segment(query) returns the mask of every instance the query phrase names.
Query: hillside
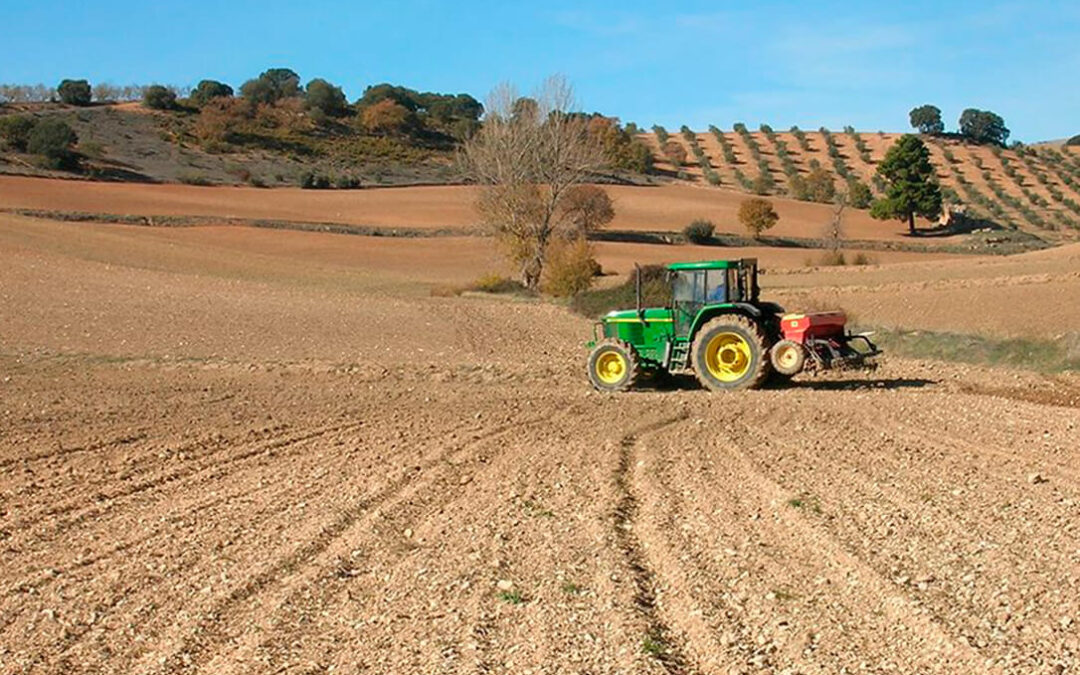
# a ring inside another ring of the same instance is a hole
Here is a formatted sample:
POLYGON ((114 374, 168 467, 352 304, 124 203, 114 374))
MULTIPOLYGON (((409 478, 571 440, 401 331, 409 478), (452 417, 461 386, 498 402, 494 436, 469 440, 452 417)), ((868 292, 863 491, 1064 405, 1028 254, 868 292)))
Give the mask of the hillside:
MULTIPOLYGON (((140 182, 178 182, 202 185, 228 185, 245 184, 268 187, 296 186, 307 173, 327 177, 332 188, 342 181, 352 179, 362 186, 452 182, 453 139, 433 135, 404 137, 364 135, 345 121, 329 120, 318 126, 301 114, 275 120, 251 119, 252 129, 242 128, 229 145, 200 139, 200 114, 194 110, 154 111, 134 102, 77 107, 54 103, 32 103, 0 107, 0 117, 21 116, 39 120, 57 117, 70 125, 77 134, 81 166, 76 175, 92 179, 140 182)), ((72 177, 72 172, 51 171, 37 165, 33 158, 13 152, 0 141, 0 174, 72 177)))
MULTIPOLYGON (((455 183, 459 178, 453 163, 458 141, 441 127, 414 126, 408 133, 371 133, 355 118, 325 118, 286 103, 258 107, 254 113, 221 112, 226 121, 190 107, 158 112, 132 102, 75 107, 54 103, 28 103, 0 106, 0 118, 63 119, 78 135, 79 168, 76 172, 45 169, 34 159, 0 143, 0 173, 132 182, 343 188, 455 183), (227 131, 206 126, 217 120, 227 131)), ((736 123, 734 131, 719 130, 667 132, 658 126, 649 134, 628 126, 628 134, 616 122, 612 132, 623 137, 620 146, 653 153, 647 173, 616 169, 604 180, 639 185, 672 182, 711 188, 727 194, 753 193, 830 203, 831 196, 807 192, 806 179, 814 169, 825 174, 835 190, 849 189, 853 181, 865 187, 867 199, 881 193, 884 184, 875 176, 876 166, 901 133, 862 133, 848 127, 841 132, 792 130, 778 133, 764 124, 758 132, 736 123)), ((1009 149, 967 143, 954 137, 927 137, 927 144, 947 201, 966 211, 970 230, 988 226, 1020 229, 1050 241, 1074 239, 1080 234, 1080 153, 1067 146, 1015 146, 1009 149)), ((819 232, 803 232, 802 236, 819 236, 819 232)))
MULTIPOLYGON (((683 132, 670 134, 662 143, 657 133, 643 133, 638 136, 654 150, 656 172, 699 185, 711 185, 705 174, 707 168, 715 175, 710 183, 722 188, 776 195, 791 195, 793 176, 805 177, 816 164, 831 175, 838 189, 848 180, 856 180, 867 185, 876 196, 883 186, 875 179, 876 167, 890 147, 903 134, 879 132, 861 133, 849 128, 841 132, 812 131, 776 132, 724 131, 714 127, 707 132, 691 132, 684 127, 683 132), (677 143, 685 149, 687 160, 677 167, 661 149, 665 143, 677 143), (753 182, 766 169, 772 185, 768 190, 757 190, 753 182)), ((927 137, 931 158, 948 201, 965 205, 968 214, 1010 227, 1014 226, 1048 238, 1073 238, 1080 232, 1080 153, 1067 146, 1017 147, 1006 149, 995 146, 970 144, 954 138, 927 137)))

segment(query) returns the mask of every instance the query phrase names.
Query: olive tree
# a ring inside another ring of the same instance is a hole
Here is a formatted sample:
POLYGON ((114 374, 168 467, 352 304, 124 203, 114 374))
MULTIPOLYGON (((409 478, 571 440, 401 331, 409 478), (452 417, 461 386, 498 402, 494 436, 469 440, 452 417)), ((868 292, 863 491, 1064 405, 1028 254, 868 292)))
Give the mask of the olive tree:
POLYGON ((518 266, 521 281, 529 290, 538 288, 551 245, 559 241, 585 237, 587 227, 598 227, 608 220, 610 205, 590 206, 590 213, 602 212, 603 217, 582 217, 583 210, 574 206, 573 195, 582 196, 575 188, 585 183, 606 164, 603 146, 595 136, 588 134, 588 117, 574 114, 575 102, 572 89, 562 77, 547 78, 533 98, 523 100, 509 84, 498 86, 489 96, 483 127, 462 145, 460 160, 466 179, 479 185, 476 207, 484 223, 505 247, 511 260, 518 266))

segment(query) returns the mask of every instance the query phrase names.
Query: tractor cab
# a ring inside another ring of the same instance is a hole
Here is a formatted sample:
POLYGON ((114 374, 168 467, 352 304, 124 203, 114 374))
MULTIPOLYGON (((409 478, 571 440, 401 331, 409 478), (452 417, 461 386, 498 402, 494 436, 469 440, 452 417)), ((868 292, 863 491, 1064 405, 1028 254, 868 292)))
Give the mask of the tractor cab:
POLYGON ((668 266, 672 289, 672 308, 676 334, 684 336, 691 332, 696 318, 705 307, 752 303, 758 302, 757 259, 740 259, 742 260, 681 263, 675 263, 668 266))
POLYGON ((668 286, 667 301, 663 307, 643 307, 643 270, 638 266, 635 275, 636 308, 608 312, 597 323, 589 361, 589 379, 597 389, 615 391, 629 388, 641 374, 691 372, 709 389, 757 388, 773 373, 787 377, 803 370, 804 366, 824 369, 842 364, 857 365, 879 352, 865 335, 852 336, 845 334, 843 313, 787 315, 778 304, 760 301, 757 259, 745 259, 674 263, 666 267, 664 280, 650 279, 650 290, 660 282, 668 286), (854 350, 850 344, 857 339, 868 345, 864 350, 854 350), (799 324, 812 322, 817 331, 802 332, 799 324))

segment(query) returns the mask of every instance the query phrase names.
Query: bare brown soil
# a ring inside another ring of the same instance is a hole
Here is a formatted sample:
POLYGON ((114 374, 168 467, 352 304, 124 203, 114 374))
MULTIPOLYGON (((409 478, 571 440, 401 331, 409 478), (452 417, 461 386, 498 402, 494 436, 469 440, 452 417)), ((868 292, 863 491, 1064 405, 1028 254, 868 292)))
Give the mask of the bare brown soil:
MULTIPOLYGON (((464 186, 434 186, 317 191, 294 188, 263 189, 240 187, 203 187, 184 185, 148 185, 55 180, 0 175, 0 208, 19 208, 145 216, 164 215, 175 216, 192 215, 229 218, 267 219, 418 228, 476 227, 479 223, 473 208, 475 190, 464 186)), ((653 187, 631 186, 605 186, 615 203, 616 216, 610 227, 614 229, 677 232, 697 218, 712 220, 719 232, 746 234, 737 219, 737 210, 745 194, 684 184, 653 187)), ((781 218, 771 235, 821 238, 833 214, 830 206, 774 197, 773 204, 781 218)), ((909 242, 902 223, 873 221, 866 212, 850 210, 845 215, 846 238, 909 242)), ((934 238, 934 244, 963 243, 964 236, 934 238)))
MULTIPOLYGON (((719 396, 682 381, 674 388, 608 396, 589 391, 582 370, 589 323, 548 302, 428 297, 424 285, 465 276, 452 268, 484 262, 467 241, 397 240, 237 228, 161 229, 68 224, 3 216, 0 235, 0 672, 21 673, 527 673, 1064 673, 1076 669, 1080 643, 1080 425, 1076 409, 1080 379, 890 359, 876 372, 795 380, 791 387, 719 396)), ((939 320, 932 293, 959 293, 939 302, 959 313, 981 296, 1002 323, 1022 307, 1033 331, 1055 311, 1045 290, 1062 284, 1070 316, 1078 305, 1075 248, 998 260, 908 262, 851 270, 779 270, 766 276, 770 293, 805 297, 822 286, 841 300, 880 301, 881 317, 923 306, 929 323, 939 320), (1013 279, 1026 293, 1003 302, 1013 279)))

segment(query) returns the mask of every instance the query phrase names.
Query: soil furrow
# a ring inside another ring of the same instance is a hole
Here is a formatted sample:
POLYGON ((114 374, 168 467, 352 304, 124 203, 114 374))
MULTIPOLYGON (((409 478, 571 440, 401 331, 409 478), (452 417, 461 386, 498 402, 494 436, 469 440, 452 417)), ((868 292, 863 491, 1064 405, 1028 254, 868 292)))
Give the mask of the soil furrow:
POLYGON ((145 431, 133 434, 126 434, 113 438, 83 445, 66 448, 60 446, 56 451, 38 453, 24 456, 0 460, 0 470, 19 464, 27 464, 39 461, 57 459, 78 453, 87 452, 92 452, 116 446, 129 445, 148 438, 149 434, 145 431))
MULTIPOLYGON (((176 469, 133 483, 110 493, 98 495, 97 500, 105 504, 87 507, 73 517, 50 524, 48 531, 41 540, 51 541, 68 531, 113 509, 124 501, 164 485, 184 482, 185 488, 193 485, 185 479, 192 478, 196 479, 195 485, 220 478, 231 467, 247 460, 297 446, 335 432, 358 428, 362 423, 351 423, 316 430, 268 442, 263 441, 257 445, 239 453, 230 455, 220 462, 176 469)), ((18 522, 14 525, 16 530, 28 530, 33 528, 33 523, 18 522)), ((72 506, 55 509, 56 513, 61 514, 78 509, 72 506)))
MULTIPOLYGON (((229 631, 239 622, 225 617, 270 587, 281 585, 286 578, 299 571, 306 577, 318 571, 310 569, 316 559, 362 519, 392 502, 407 499, 402 493, 416 494, 424 486, 430 486, 438 480, 430 471, 451 467, 447 462, 456 455, 499 436, 548 421, 544 418, 504 425, 476 435, 472 440, 460 447, 451 446, 426 462, 419 481, 397 480, 376 494, 352 504, 339 513, 331 523, 323 526, 316 536, 260 572, 218 601, 207 614, 208 620, 199 623, 191 632, 191 636, 182 641, 179 650, 165 660, 165 669, 188 673, 212 661, 214 649, 229 639, 229 631)), ((331 570, 315 577, 314 587, 337 571, 331 570)))
POLYGON ((657 659, 667 673, 682 675, 697 672, 696 668, 688 659, 683 648, 678 644, 657 603, 655 576, 649 565, 647 554, 644 550, 635 529, 639 514, 639 503, 633 485, 633 468, 639 436, 655 432, 686 419, 686 412, 678 416, 649 424, 620 439, 618 461, 614 479, 619 500, 614 511, 613 523, 615 539, 632 577, 635 588, 634 602, 636 611, 645 623, 642 649, 657 659))

